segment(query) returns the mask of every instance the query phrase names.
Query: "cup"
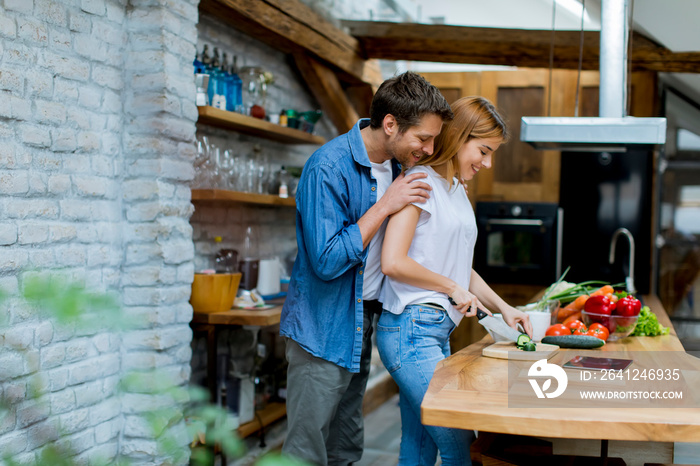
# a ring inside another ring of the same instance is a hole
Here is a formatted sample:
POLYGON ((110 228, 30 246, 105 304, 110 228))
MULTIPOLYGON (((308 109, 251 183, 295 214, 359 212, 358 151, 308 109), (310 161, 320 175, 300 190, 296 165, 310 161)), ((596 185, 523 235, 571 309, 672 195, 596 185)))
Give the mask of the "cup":
POLYGON ((533 331, 532 340, 539 342, 545 335, 546 330, 550 326, 551 316, 551 312, 546 312, 530 311, 526 313, 529 317, 532 325, 533 331))
POLYGON ((278 258, 272 259, 264 259, 259 261, 257 290, 262 295, 273 295, 280 292, 280 280, 281 270, 282 266, 278 258))

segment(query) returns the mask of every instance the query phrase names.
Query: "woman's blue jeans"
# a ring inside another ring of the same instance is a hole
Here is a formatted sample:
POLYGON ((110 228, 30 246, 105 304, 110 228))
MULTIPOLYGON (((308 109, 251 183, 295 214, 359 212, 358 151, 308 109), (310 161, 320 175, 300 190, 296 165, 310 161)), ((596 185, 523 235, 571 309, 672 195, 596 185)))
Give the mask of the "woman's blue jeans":
POLYGON ((469 449, 473 436, 473 431, 423 425, 420 416, 420 406, 438 362, 450 355, 449 337, 455 326, 445 311, 439 308, 419 305, 408 305, 400 316, 384 310, 378 322, 377 331, 377 344, 381 360, 399 387, 399 402, 402 424, 402 431, 399 460, 399 466, 417 465, 428 466, 435 466, 438 449, 441 456, 443 466, 471 465, 469 449))

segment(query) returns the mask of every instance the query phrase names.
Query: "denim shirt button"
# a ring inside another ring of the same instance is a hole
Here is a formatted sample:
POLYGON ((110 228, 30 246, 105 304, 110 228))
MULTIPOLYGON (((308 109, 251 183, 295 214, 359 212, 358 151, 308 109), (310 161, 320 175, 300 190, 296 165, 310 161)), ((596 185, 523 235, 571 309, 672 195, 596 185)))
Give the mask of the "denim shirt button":
POLYGON ((359 274, 362 275, 363 273, 362 269, 361 271, 360 269, 359 274))
POLYGON ((359 303, 363 302, 362 301, 362 299, 358 298, 357 301, 359 303))
POLYGON ((361 330, 361 327, 357 327, 357 332, 361 332, 362 328, 361 330))
POLYGON ((376 187, 372 187, 371 189, 372 191, 376 191, 376 187))

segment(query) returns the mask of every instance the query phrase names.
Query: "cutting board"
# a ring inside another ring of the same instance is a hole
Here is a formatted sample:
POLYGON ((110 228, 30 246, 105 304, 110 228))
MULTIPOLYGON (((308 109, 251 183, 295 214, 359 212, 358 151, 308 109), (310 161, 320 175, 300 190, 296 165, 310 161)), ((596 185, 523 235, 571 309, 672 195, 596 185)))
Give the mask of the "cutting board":
POLYGON ((544 358, 549 359, 559 350, 559 346, 550 344, 540 343, 536 343, 536 351, 525 351, 517 349, 515 342, 498 342, 486 347, 482 351, 483 356, 502 359, 536 361, 544 358))

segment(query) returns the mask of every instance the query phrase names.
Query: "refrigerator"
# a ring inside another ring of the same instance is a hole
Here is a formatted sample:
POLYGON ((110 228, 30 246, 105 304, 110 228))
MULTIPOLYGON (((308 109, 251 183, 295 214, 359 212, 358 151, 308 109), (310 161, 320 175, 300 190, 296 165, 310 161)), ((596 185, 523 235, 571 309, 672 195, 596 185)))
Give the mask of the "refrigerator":
POLYGON ((623 283, 629 274, 630 250, 627 238, 623 235, 618 236, 613 263, 608 262, 613 234, 619 228, 626 228, 632 234, 634 241, 634 282, 639 293, 648 293, 650 289, 652 234, 652 193, 654 152, 652 146, 628 146, 626 152, 561 152, 560 206, 563 210, 562 270, 571 267, 564 280, 576 283, 591 280, 601 280, 613 283, 623 283))

